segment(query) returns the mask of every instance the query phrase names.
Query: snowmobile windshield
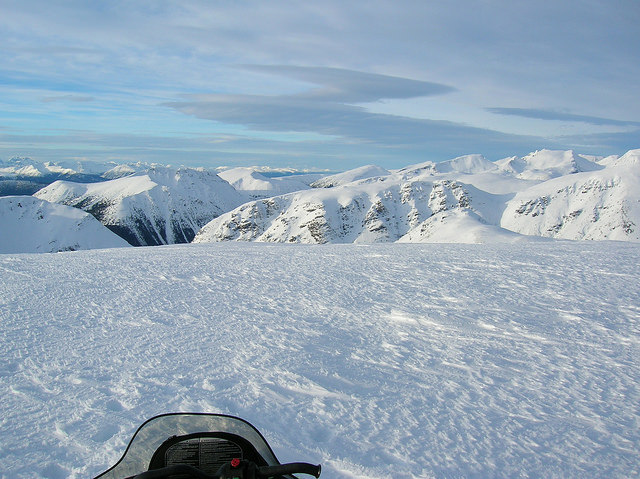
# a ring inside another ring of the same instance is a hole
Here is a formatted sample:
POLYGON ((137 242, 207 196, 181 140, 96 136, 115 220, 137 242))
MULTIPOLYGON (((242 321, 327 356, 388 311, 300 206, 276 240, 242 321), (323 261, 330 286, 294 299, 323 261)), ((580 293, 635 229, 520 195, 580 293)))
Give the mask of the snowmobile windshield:
POLYGON ((135 433, 121 459, 110 469, 96 477, 102 479, 124 479, 148 470, 158 451, 162 451, 169 444, 181 438, 204 437, 226 437, 231 436, 241 438, 244 445, 242 449, 250 449, 253 455, 257 454, 261 458, 260 462, 267 466, 278 465, 278 461, 270 447, 260 432, 247 422, 239 418, 223 415, 199 413, 174 413, 157 416, 146 421, 135 433))

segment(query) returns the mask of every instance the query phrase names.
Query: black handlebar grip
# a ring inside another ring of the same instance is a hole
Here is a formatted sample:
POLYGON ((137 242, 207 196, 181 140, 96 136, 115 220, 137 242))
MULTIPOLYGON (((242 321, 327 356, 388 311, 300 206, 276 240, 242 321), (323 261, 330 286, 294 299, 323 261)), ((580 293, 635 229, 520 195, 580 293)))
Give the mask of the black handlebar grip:
POLYGON ((299 473, 311 475, 317 478, 321 475, 321 465, 314 465, 306 463, 289 463, 275 466, 264 466, 258 468, 258 476, 262 478, 268 478, 274 476, 289 474, 295 474, 299 473))

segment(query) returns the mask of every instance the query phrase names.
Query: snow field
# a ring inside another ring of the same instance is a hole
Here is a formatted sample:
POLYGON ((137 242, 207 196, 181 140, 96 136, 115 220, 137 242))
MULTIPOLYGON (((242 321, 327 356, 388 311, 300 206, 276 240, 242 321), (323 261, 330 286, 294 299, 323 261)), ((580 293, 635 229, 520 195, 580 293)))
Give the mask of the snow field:
POLYGON ((231 243, 84 251, 35 255, 0 255, 0 476, 5 477, 91 477, 118 460, 137 425, 155 414, 174 411, 207 411, 238 415, 252 422, 267 438, 281 461, 303 460, 323 463, 323 477, 378 478, 454 477, 630 477, 640 471, 640 354, 640 245, 625 243, 550 242, 502 245, 288 245, 231 243))

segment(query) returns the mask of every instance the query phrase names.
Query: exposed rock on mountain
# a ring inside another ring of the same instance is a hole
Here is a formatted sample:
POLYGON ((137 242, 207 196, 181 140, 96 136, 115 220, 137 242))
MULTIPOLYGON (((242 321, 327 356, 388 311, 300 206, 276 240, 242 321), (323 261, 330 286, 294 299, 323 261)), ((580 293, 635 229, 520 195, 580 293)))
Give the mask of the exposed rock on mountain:
POLYGON ((28 158, 19 158, 15 157, 5 161, 0 160, 0 196, 19 195, 30 195, 55 181, 60 180, 87 183, 101 182, 107 179, 113 179, 131 175, 149 169, 149 165, 139 163, 128 165, 119 165, 113 162, 69 161, 65 161, 58 163, 44 162, 28 158))
MULTIPOLYGON (((251 168, 234 168, 217 174, 202 169, 153 167, 143 172, 137 171, 142 165, 103 165, 84 169, 95 173, 108 166, 101 174, 115 179, 93 183, 58 181, 35 193, 38 198, 83 209, 133 245, 154 245, 186 242, 247 241, 318 243, 437 242, 508 242, 546 238, 640 241, 640 150, 631 150, 624 155, 601 158, 576 154, 572 151, 541 150, 522 157, 511 157, 491 163, 481 155, 467 155, 439 163, 427 162, 391 171, 371 165, 320 178, 316 175, 272 177, 251 168)), ((40 182, 45 170, 66 174, 78 171, 61 165, 42 164, 26 159, 12 162, 13 172, 2 171, 18 182, 16 174, 31 174, 40 182)))

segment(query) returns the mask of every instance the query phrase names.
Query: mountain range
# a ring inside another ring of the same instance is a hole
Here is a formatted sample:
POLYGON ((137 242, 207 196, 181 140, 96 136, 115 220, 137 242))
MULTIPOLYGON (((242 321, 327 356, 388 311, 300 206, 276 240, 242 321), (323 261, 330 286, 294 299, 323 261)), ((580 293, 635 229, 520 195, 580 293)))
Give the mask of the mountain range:
MULTIPOLYGON (((538 241, 545 239, 640 241, 640 150, 632 150, 621 156, 595 157, 568 151, 539 150, 523 157, 511 157, 492 162, 479 155, 468 155, 442 162, 426 162, 396 170, 369 165, 336 174, 266 175, 254 168, 236 168, 219 171, 195 168, 142 165, 93 164, 53 165, 22 158, 0 164, 0 185, 7 181, 28 181, 44 186, 32 195, 39 200, 80 209, 96 218, 107 228, 134 246, 155 245, 191 242, 247 241, 316 243, 440 242, 467 243, 538 241)), ((19 238, 31 227, 14 207, 4 207, 0 212, 1 236, 19 238)), ((103 243, 92 245, 79 242, 65 249, 80 247, 105 247, 103 243)), ((42 202, 39 215, 49 214, 42 202)), ((37 251, 49 250, 40 246, 37 251)))
POLYGON ((428 162, 389 172, 369 167, 324 178, 314 184, 329 187, 311 189, 246 203, 212 220, 196 236, 193 242, 209 242, 235 240, 252 241, 320 243, 432 242, 474 243, 533 240, 542 237, 569 239, 616 240, 639 241, 640 237, 637 226, 640 220, 640 150, 633 150, 620 157, 596 159, 565 151, 542 150, 520 158, 514 157, 491 163, 480 155, 470 155, 439 163, 428 162))

